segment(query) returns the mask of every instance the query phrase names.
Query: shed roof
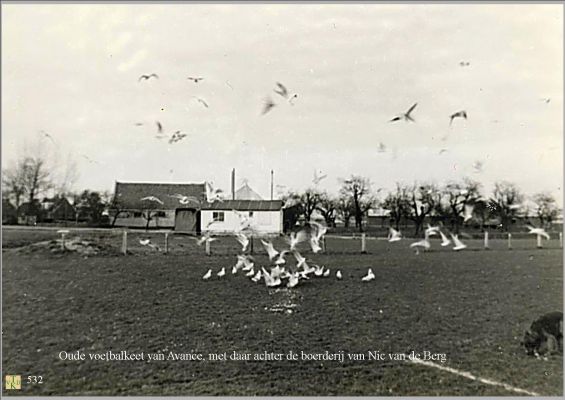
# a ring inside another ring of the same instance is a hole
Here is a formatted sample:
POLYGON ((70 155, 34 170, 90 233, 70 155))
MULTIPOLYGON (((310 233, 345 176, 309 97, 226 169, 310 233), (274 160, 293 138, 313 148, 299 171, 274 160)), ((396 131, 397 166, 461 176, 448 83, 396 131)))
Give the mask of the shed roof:
POLYGON ((225 200, 223 201, 219 201, 212 203, 206 203, 202 206, 202 210, 226 210, 249 211, 280 211, 284 203, 280 200, 225 200))
POLYGON ((147 202, 141 201, 142 198, 150 196, 156 197, 163 202, 163 205, 159 204, 154 204, 157 209, 169 210, 186 207, 186 205, 181 204, 178 198, 170 197, 179 194, 183 196, 195 197, 205 202, 206 194, 205 183, 198 184, 188 183, 148 183, 120 182, 116 182, 115 189, 115 193, 116 199, 123 208, 128 209, 142 209, 147 207, 147 202))

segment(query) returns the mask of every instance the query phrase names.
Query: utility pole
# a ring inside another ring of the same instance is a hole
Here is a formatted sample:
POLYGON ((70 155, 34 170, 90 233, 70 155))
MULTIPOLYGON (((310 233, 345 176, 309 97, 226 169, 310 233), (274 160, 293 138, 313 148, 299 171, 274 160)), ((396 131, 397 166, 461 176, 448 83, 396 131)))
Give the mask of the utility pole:
POLYGON ((271 200, 273 200, 273 192, 274 176, 274 172, 275 171, 271 170, 271 200))

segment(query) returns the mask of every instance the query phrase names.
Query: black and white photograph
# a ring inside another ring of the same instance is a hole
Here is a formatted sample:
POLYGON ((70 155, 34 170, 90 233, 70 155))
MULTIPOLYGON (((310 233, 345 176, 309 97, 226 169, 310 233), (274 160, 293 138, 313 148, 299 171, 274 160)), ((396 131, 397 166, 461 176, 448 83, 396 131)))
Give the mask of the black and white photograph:
POLYGON ((388 396, 563 396, 563 234, 564 2, 529 3, 369 2, 27 2, 1 1, 2 396, 80 396, 388 396))

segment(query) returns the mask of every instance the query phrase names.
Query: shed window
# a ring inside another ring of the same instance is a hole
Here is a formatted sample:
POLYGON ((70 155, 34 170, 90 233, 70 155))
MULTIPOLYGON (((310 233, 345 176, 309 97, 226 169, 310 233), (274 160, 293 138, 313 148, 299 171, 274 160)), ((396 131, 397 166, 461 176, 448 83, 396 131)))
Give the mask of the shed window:
POLYGON ((162 218, 166 217, 166 215, 165 211, 159 211, 156 213, 156 217, 158 217, 162 218))
MULTIPOLYGON (((140 218, 142 217, 142 213, 140 212, 135 211, 134 213, 133 211, 133 218, 140 218)), ((130 215, 128 212, 128 217, 130 217, 130 215)))
POLYGON ((253 211, 249 211, 249 217, 253 217, 254 213, 253 211))
POLYGON ((218 222, 223 222, 224 220, 224 212, 213 212, 212 217, 213 217, 213 221, 218 222))

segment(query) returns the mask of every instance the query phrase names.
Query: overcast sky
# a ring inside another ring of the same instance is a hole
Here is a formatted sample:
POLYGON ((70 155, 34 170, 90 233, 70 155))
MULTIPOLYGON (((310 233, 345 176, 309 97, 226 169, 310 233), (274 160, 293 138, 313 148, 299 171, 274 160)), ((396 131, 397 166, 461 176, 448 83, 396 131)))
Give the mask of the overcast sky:
POLYGON ((34 5, 2 4, 2 151, 3 167, 37 146, 62 171, 68 159, 76 161, 79 176, 74 189, 113 190, 114 181, 201 182, 208 180, 229 191, 231 168, 236 168, 238 185, 244 177, 259 194, 270 197, 270 169, 275 170, 275 183, 299 190, 311 185, 315 168, 328 176, 318 187, 337 193, 338 178, 356 174, 371 178, 374 188, 393 189, 395 182, 433 181, 440 184, 467 176, 481 181, 487 195, 497 179, 517 183, 527 194, 550 190, 562 204, 563 158, 563 9, 561 5, 362 5, 282 4, 260 5, 130 4, 34 5), (156 139, 158 120, 168 136, 179 129, 189 136, 170 146, 166 139, 156 139), (298 96, 293 105, 272 91, 278 81, 298 96), (416 122, 388 122, 417 102, 412 115, 416 122), (264 99, 269 96, 278 104, 268 114, 261 115, 264 99), (469 119, 456 118, 449 126, 450 114, 465 109, 469 119), (160 78, 137 82, 141 74, 157 73, 160 78), (480 174, 472 167, 477 160, 484 164, 480 174), (190 75, 205 78, 196 84, 186 78, 190 75), (40 133, 41 129, 50 134, 54 142, 40 133), (206 101, 208 108, 196 100, 196 96, 206 101), (379 142, 385 146, 385 152, 378 152, 379 142))

